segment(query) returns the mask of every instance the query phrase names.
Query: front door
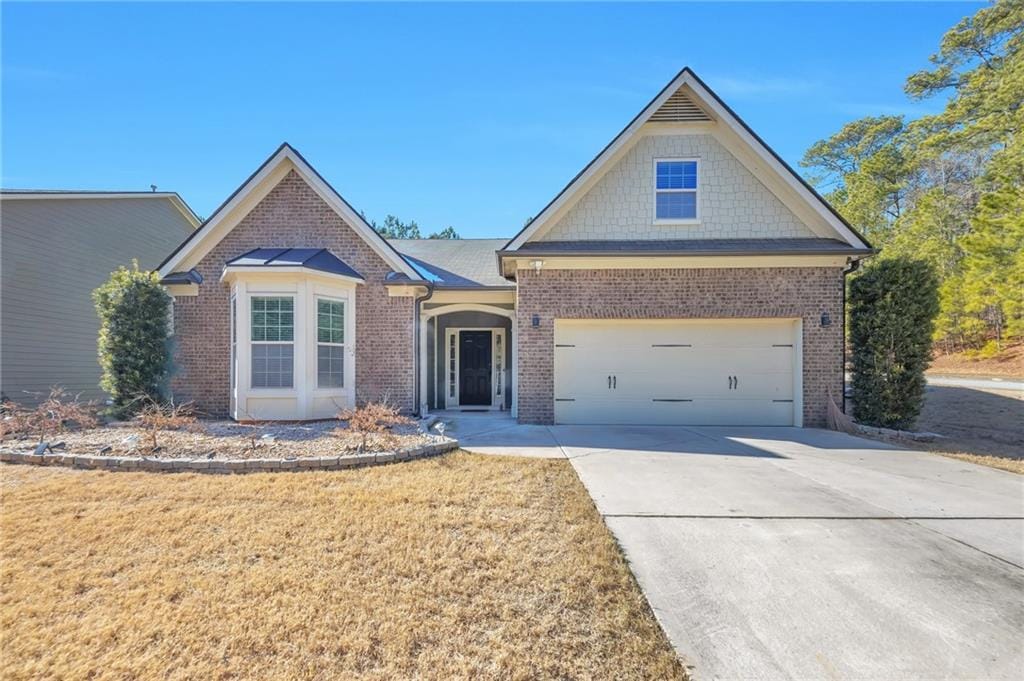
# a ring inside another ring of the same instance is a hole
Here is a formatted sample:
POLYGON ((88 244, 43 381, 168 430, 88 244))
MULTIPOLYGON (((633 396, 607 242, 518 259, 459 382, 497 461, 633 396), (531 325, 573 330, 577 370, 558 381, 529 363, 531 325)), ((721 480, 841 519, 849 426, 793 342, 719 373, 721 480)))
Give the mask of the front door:
POLYGON ((484 405, 489 406, 491 402, 492 356, 492 331, 460 331, 459 336, 459 406, 484 405))

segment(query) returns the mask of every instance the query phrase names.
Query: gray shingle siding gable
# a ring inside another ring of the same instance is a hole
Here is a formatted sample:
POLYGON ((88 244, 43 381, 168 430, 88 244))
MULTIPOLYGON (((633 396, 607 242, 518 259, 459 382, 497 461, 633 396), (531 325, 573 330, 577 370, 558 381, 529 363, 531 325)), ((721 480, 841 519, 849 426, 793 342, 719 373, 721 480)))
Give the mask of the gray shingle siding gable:
POLYGON ((137 257, 141 268, 152 268, 192 231, 192 225, 167 198, 71 199, 64 198, 0 199, 0 359, 0 389, 6 397, 19 402, 34 403, 36 393, 44 393, 55 383, 88 399, 103 399, 96 349, 99 322, 90 295, 119 265, 128 265, 137 257))

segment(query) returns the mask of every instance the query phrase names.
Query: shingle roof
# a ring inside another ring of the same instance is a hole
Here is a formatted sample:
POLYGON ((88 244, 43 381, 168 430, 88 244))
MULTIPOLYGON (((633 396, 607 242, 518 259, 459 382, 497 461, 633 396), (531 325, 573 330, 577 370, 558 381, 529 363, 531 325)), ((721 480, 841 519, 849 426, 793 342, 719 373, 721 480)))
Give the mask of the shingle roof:
POLYGON ((302 248, 259 248, 248 252, 227 262, 225 266, 258 267, 301 267, 318 271, 355 278, 364 279, 357 271, 326 249, 302 248))
POLYGON ((439 288, 514 287, 512 283, 500 276, 496 263, 495 252, 506 243, 508 239, 391 239, 390 243, 412 264, 419 274, 439 288))
POLYGON ((192 270, 174 272, 161 279, 160 283, 164 285, 187 284, 202 284, 203 278, 197 270, 191 269, 192 270))
POLYGON ((596 255, 602 254, 621 255, 627 254, 710 255, 802 254, 850 254, 870 252, 870 249, 858 249, 838 239, 822 238, 774 238, 770 239, 699 239, 677 240, 613 240, 545 241, 524 243, 519 249, 507 253, 533 253, 596 255))

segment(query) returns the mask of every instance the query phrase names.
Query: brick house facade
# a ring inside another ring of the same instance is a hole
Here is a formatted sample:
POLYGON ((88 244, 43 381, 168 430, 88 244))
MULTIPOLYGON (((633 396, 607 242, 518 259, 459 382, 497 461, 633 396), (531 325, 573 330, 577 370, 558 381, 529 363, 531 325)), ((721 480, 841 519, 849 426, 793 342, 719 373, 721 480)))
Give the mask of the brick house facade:
POLYGON ((229 404, 230 313, 228 287, 217 282, 227 261, 253 249, 272 247, 327 248, 364 276, 367 283, 356 288, 356 400, 362 402, 388 398, 407 412, 414 411, 413 384, 413 298, 389 296, 384 280, 392 269, 367 244, 295 171, 289 172, 239 224, 194 267, 204 280, 196 296, 178 297, 175 302, 176 372, 171 388, 183 399, 192 400, 203 415, 227 417, 229 404))
POLYGON ((740 318, 801 318, 803 322, 803 424, 812 427, 824 427, 828 395, 841 396, 843 387, 843 348, 841 323, 822 328, 819 318, 824 311, 834 320, 842 319, 844 277, 840 268, 726 268, 717 269, 583 270, 518 271, 519 377, 520 419, 529 423, 554 424, 554 319, 717 319, 740 318), (531 323, 535 314, 541 322, 535 328, 531 323))
POLYGON ((523 423, 717 423, 824 426, 829 396, 842 403, 844 274, 874 251, 691 72, 685 69, 564 189, 511 240, 384 240, 292 147, 284 143, 159 269, 175 300, 176 360, 175 392, 210 416, 251 417, 281 419, 326 418, 343 406, 386 398, 406 412, 424 414, 431 408, 509 409, 523 423), (608 392, 593 384, 606 371, 579 369, 588 353, 558 354, 557 347, 589 347, 616 356, 615 339, 629 336, 635 359, 607 372, 608 392), (273 323, 287 319, 288 346, 270 353, 258 336, 259 303, 273 295, 294 301, 273 323), (661 380, 653 347, 695 348, 688 356, 677 355, 668 396, 661 380), (325 301, 347 325, 337 348, 321 338, 320 305, 325 301), (673 333, 727 340, 653 345, 642 339, 642 323, 673 333), (576 345, 557 344, 559 321, 586 334, 576 345), (687 175, 686 185, 661 186, 662 168, 687 175), (662 201, 690 208, 687 215, 662 215, 662 201), (631 371, 627 390, 616 392, 619 372, 631 371), (345 368, 330 381, 330 367, 343 356, 345 368), (277 383, 264 383, 267 369, 279 371, 277 383), (574 394, 555 396, 560 381, 574 394))

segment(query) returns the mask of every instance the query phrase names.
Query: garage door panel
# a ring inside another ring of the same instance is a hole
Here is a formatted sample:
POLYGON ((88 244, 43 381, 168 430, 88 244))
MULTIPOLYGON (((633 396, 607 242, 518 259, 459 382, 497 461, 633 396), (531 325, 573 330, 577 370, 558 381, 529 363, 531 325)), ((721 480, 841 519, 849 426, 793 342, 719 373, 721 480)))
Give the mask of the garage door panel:
POLYGON ((621 425, 724 425, 785 426, 792 425, 792 401, 695 399, 691 401, 659 400, 634 400, 620 401, 599 399, 591 401, 555 402, 555 419, 557 423, 621 425))
POLYGON ((798 325, 795 320, 555 320, 555 418, 557 423, 588 423, 708 425, 792 425, 794 420, 798 325))
POLYGON ((617 379, 618 393, 624 397, 648 397, 652 399, 793 399, 792 375, 784 373, 747 373, 730 382, 729 376, 716 374, 703 381, 700 376, 692 376, 679 380, 670 380, 664 375, 654 375, 644 382, 642 377, 617 379), (632 380, 643 381, 638 385, 632 384, 632 380))
POLYGON ((746 425, 787 426, 792 425, 792 402, 774 402, 770 400, 750 399, 698 399, 688 405, 691 411, 686 415, 692 425, 746 425))
POLYGON ((554 366, 556 379, 555 390, 556 397, 563 396, 586 395, 595 396, 600 391, 609 390, 606 379, 622 369, 608 353, 588 351, 584 348, 574 348, 556 348, 554 366))
POLYGON ((620 420, 623 410, 621 401, 609 398, 599 397, 572 399, 561 399, 556 397, 555 404, 555 423, 596 424, 622 424, 626 423, 620 420))

